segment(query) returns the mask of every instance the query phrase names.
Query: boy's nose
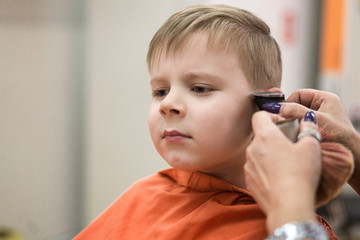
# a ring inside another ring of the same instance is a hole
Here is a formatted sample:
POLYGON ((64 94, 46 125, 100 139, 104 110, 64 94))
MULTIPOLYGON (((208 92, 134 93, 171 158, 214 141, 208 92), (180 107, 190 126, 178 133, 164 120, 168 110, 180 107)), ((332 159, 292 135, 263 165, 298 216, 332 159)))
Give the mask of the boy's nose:
POLYGON ((160 105, 159 111, 160 113, 163 117, 167 117, 174 116, 181 117, 185 116, 185 109, 182 99, 181 101, 181 96, 175 96, 175 94, 173 94, 169 93, 162 101, 160 105))

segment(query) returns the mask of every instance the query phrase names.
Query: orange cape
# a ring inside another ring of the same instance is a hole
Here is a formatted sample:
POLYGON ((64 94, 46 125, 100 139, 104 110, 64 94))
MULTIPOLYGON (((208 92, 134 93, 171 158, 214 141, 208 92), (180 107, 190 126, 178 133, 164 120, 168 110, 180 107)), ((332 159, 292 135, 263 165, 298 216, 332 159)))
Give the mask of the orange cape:
MULTIPOLYGON (((212 239, 263 240, 268 236, 265 225, 266 217, 253 199, 248 191, 237 187, 212 176, 198 172, 190 172, 173 169, 167 169, 137 182, 119 198, 93 222, 73 239, 99 240, 122 239, 130 240, 175 239, 212 239)), ((320 216, 319 220, 328 231, 331 239, 337 239, 330 227, 320 216)))

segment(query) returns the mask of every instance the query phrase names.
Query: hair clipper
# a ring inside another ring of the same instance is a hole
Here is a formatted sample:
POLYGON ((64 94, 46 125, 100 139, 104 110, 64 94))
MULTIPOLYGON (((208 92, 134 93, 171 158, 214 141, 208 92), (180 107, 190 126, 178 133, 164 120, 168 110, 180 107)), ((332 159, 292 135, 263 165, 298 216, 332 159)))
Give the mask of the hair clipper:
MULTIPOLYGON (((262 106, 263 106, 264 103, 274 103, 285 102, 285 94, 280 92, 255 92, 250 95, 252 96, 255 103, 259 109, 259 110, 263 110, 262 106)), ((288 138, 294 142, 298 141, 297 140, 297 136, 299 132, 299 120, 296 118, 289 118, 291 119, 286 119, 282 121, 277 122, 276 124, 280 129, 288 138)))

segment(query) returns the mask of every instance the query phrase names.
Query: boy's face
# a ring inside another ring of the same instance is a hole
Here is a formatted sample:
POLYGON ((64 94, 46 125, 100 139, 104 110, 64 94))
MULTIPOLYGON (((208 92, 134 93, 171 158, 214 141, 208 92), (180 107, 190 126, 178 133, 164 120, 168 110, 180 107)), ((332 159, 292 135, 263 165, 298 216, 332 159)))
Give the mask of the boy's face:
POLYGON ((167 56, 163 54, 153 66, 150 72, 151 78, 151 86, 153 94, 148 120, 149 127, 152 140, 157 150, 164 159, 173 167, 184 170, 201 171, 216 175, 221 172, 237 170, 241 171, 245 160, 245 150, 252 138, 251 117, 255 109, 249 94, 253 92, 241 68, 236 55, 226 52, 220 47, 207 47, 207 36, 198 34, 193 37, 183 48, 172 55, 167 56))

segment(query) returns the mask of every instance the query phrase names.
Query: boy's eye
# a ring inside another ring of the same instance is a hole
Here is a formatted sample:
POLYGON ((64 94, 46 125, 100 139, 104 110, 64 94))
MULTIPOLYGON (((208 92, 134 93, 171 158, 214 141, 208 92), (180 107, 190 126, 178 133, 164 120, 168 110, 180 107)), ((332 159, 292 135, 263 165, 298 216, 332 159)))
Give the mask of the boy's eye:
POLYGON ((157 90, 153 90, 152 95, 154 97, 163 97, 167 95, 169 91, 170 90, 164 89, 159 89, 157 90))
POLYGON ((203 93, 207 93, 213 90, 209 87, 203 86, 195 86, 190 89, 196 93, 200 93, 201 94, 203 93))

